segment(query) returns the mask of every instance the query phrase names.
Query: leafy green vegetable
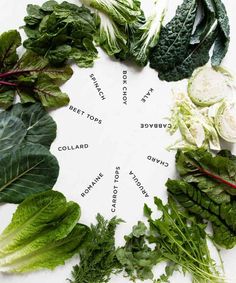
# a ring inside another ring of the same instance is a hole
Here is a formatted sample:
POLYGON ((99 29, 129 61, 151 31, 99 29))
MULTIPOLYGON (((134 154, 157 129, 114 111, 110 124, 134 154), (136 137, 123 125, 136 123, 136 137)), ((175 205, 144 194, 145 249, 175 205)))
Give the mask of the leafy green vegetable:
POLYGON ((224 140, 229 142, 231 143, 235 143, 236 141, 236 104, 233 102, 227 101, 223 101, 219 107, 216 113, 214 121, 215 121, 216 128, 219 134, 224 140))
POLYGON ((214 156, 206 150, 201 148, 196 150, 192 150, 185 152, 179 150, 176 156, 176 166, 177 170, 182 178, 186 181, 192 183, 196 183, 198 187, 217 203, 229 202, 231 198, 230 195, 236 195, 236 163, 232 160, 227 157, 221 156, 220 155, 214 156))
MULTIPOLYGON (((155 244, 155 250, 161 255, 162 259, 171 263, 162 278, 168 282, 168 275, 170 276, 177 267, 181 267, 184 273, 189 272, 192 277, 192 282, 206 282, 204 283, 215 282, 221 283, 226 282, 217 269, 216 264, 213 259, 211 259, 207 243, 207 236, 204 230, 206 226, 205 224, 198 223, 195 218, 191 216, 184 210, 180 208, 172 198, 169 198, 167 205, 163 205, 161 199, 155 198, 155 203, 158 209, 162 214, 161 218, 155 219, 152 218, 151 210, 146 205, 145 210, 149 220, 150 226, 150 232, 149 239, 150 243, 155 244)), ((160 280, 155 282, 161 282, 160 280)))
POLYGON ((119 25, 103 12, 97 11, 96 15, 99 27, 99 29, 95 38, 97 44, 104 49, 109 56, 112 56, 116 54, 121 52, 124 49, 126 49, 127 39, 128 41, 127 35, 125 32, 125 27, 120 25, 119 25))
POLYGON ((125 237, 126 242, 124 247, 117 249, 117 258, 121 264, 127 274, 132 281, 134 281, 137 279, 144 280, 149 279, 153 279, 154 276, 152 270, 155 265, 162 259, 161 254, 152 250, 149 246, 146 238, 147 234, 147 228, 143 222, 138 222, 137 226, 134 226, 131 234, 125 237))
POLYGON ((162 72, 167 71, 173 68, 177 65, 181 63, 185 58, 188 50, 188 45, 191 38, 193 26, 195 21, 197 7, 196 0, 184 0, 183 4, 177 8, 175 17, 164 27, 162 28, 157 46, 154 49, 151 55, 150 60, 150 66, 153 68, 157 68, 157 70, 162 72))
POLYGON ((130 50, 131 55, 134 61, 140 66, 144 66, 148 63, 150 50, 156 45, 158 41, 161 28, 165 15, 167 7, 167 0, 156 0, 154 6, 152 14, 145 20, 141 19, 140 25, 137 28, 137 30, 134 29, 133 36, 131 37, 130 50))
POLYGON ((19 273, 32 271, 44 268, 53 269, 60 264, 64 264, 66 260, 72 257, 78 250, 85 239, 89 229, 85 226, 77 223, 80 217, 80 209, 79 205, 73 202, 67 202, 65 198, 61 193, 53 191, 49 191, 29 197, 22 203, 18 207, 14 214, 11 222, 0 236, 0 271, 10 273, 19 273))
POLYGON ((236 157, 226 150, 220 152, 215 156, 203 149, 199 149, 197 150, 184 152, 179 150, 176 156, 176 167, 183 180, 168 180, 167 185, 168 190, 178 201, 178 202, 192 213, 203 219, 210 221, 212 224, 214 236, 213 237, 214 241, 220 246, 230 249, 236 245, 236 203, 234 195, 236 194, 236 180, 235 175, 236 157))
POLYGON ((0 46, 8 46, 10 54, 5 54, 3 48, 0 51, 0 56, 2 56, 2 62, 0 66, 0 90, 1 94, 0 99, 0 107, 7 108, 13 104, 16 92, 18 93, 21 99, 22 103, 41 101, 42 104, 46 107, 59 107, 68 104, 69 100, 68 96, 64 93, 61 92, 59 87, 72 76, 72 69, 68 66, 60 68, 50 67, 48 60, 30 51, 23 54, 23 56, 19 59, 15 49, 20 45, 21 40, 18 32, 14 30, 2 34, 0 37, 0 46), (17 44, 10 41, 11 37, 15 37, 17 44))
POLYGON ((5 152, 6 151, 10 150, 16 146, 18 146, 24 139, 27 133, 27 129, 26 129, 24 124, 19 118, 15 117, 12 116, 7 113, 9 115, 3 115, 6 117, 2 118, 3 114, 2 116, 0 112, 0 150, 1 154, 5 152))
POLYGON ((97 51, 93 43, 93 38, 96 31, 95 19, 92 13, 88 9, 83 6, 82 7, 66 2, 67 1, 58 4, 54 1, 49 1, 44 3, 42 7, 38 6, 34 9, 31 9, 33 5, 29 5, 27 9, 28 15, 25 19, 25 24, 24 29, 28 38, 23 44, 25 48, 34 52, 48 59, 50 63, 55 66, 62 65, 70 59, 74 60, 79 67, 91 67, 94 61, 97 57, 97 51))
POLYGON ((73 267, 72 275, 73 279, 68 281, 72 283, 92 283, 109 282, 111 274, 117 273, 121 271, 121 267, 116 257, 115 238, 115 230, 118 224, 123 221, 114 217, 110 221, 106 221, 99 213, 96 218, 97 220, 97 225, 91 225, 90 235, 89 233, 86 243, 80 251, 80 264, 73 267))
POLYGON ((220 64, 227 52, 229 43, 229 35, 230 31, 227 13, 225 8, 221 0, 203 0, 199 1, 193 0, 184 0, 183 4, 178 7, 175 17, 162 29, 158 44, 153 50, 150 57, 150 66, 158 71, 161 80, 172 81, 176 81, 190 77, 194 70, 198 67, 205 65, 210 58, 209 51, 214 44, 214 51, 212 57, 212 65, 217 66, 220 64), (202 4, 203 6, 203 14, 194 31, 194 24, 197 18, 197 7, 202 4))
POLYGON ((45 147, 50 148, 51 144, 56 136, 56 131, 57 127, 55 122, 50 115, 47 114, 47 113, 40 103, 22 105, 21 103, 16 104, 8 110, 0 113, 0 125, 1 133, 0 135, 1 151, 12 149, 14 146, 18 146, 23 142, 25 142, 44 145, 45 147))
POLYGON ((181 140, 168 147, 169 150, 179 148, 192 149, 200 147, 210 148, 216 150, 220 150, 220 144, 219 137, 214 125, 214 121, 208 116, 208 111, 204 111, 204 109, 198 107, 190 100, 189 96, 183 93, 175 94, 175 102, 171 112, 170 123, 172 124, 172 128, 170 129, 170 133, 173 134, 179 129, 182 136, 181 140))
POLYGON ((226 70, 222 68, 214 68, 206 66, 196 69, 192 76, 189 80, 188 85, 188 94, 191 99, 196 105, 201 106, 210 106, 219 102, 226 98, 228 93, 230 93, 232 85, 233 79, 231 74, 226 70))
POLYGON ((82 4, 83 3, 96 9, 105 13, 109 16, 116 22, 119 24, 123 25, 128 24, 134 22, 141 13, 141 11, 139 5, 139 1, 129 0, 82 0, 82 4))
POLYGON ((178 202, 190 212, 196 215, 201 218, 209 221, 212 223, 213 233, 213 239, 217 245, 229 249, 233 248, 236 244, 236 223, 235 219, 236 211, 236 201, 233 201, 229 203, 225 202, 220 203, 215 201, 213 197, 206 193, 198 186, 194 183, 189 183, 185 181, 181 180, 168 180, 167 184, 168 192, 172 194, 178 202))
POLYGON ((0 159, 0 170, 1 174, 0 183, 0 202, 20 203, 27 197, 33 194, 49 190, 51 190, 57 179, 59 171, 58 163, 56 159, 44 146, 37 144, 28 144, 26 145, 20 146, 2 155, 0 159))

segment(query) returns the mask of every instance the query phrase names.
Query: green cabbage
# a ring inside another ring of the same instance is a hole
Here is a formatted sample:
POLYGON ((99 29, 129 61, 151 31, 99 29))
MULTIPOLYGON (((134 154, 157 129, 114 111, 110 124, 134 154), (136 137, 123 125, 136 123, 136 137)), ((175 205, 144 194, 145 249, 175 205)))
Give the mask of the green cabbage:
POLYGON ((215 126, 220 136, 225 140, 229 142, 234 143, 236 142, 236 103, 234 102, 224 101, 220 106, 217 111, 215 117, 215 126))
POLYGON ((198 68, 193 74, 188 83, 188 92, 189 96, 193 102, 197 105, 202 106, 208 106, 212 105, 221 101, 229 94, 231 90, 230 86, 232 85, 232 77, 230 73, 226 70, 222 68, 215 68, 204 66, 205 67, 198 68))

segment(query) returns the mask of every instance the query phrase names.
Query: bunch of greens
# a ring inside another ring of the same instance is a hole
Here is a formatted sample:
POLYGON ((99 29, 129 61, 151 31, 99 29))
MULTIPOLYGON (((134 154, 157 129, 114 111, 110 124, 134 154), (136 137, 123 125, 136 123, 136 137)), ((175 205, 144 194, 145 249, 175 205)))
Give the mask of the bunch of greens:
POLYGON ((77 223, 80 217, 80 209, 79 205, 73 202, 67 202, 65 198, 61 193, 53 191, 49 191, 29 197, 23 202, 17 208, 10 223, 0 236, 0 271, 8 273, 18 273, 34 271, 42 268, 53 269, 64 262, 78 252, 88 233, 88 227, 77 223))
POLYGON ((34 52, 47 59, 52 65, 56 66, 65 64, 69 60, 73 60, 79 67, 91 67, 94 61, 97 57, 97 51, 93 43, 93 38, 96 31, 95 19, 92 13, 86 8, 82 6, 82 7, 66 2, 59 4, 55 1, 50 0, 44 3, 41 7, 37 5, 28 5, 27 10, 28 14, 25 18, 25 23, 24 30, 28 38, 23 44, 25 48, 34 52))
POLYGON ((227 70, 222 68, 213 68, 205 66, 195 70, 188 83, 188 95, 181 93, 175 94, 175 102, 172 109, 172 114, 170 118, 170 122, 172 126, 169 133, 174 134, 179 128, 182 138, 182 139, 169 147, 169 149, 183 148, 187 149, 203 147, 215 150, 221 150, 220 138, 231 143, 236 141, 236 104, 233 98, 234 92, 233 93, 234 81, 232 76, 227 70))
POLYGON ((18 93, 22 103, 33 102, 39 101, 46 107, 59 107, 68 104, 69 100, 68 96, 60 91, 60 86, 68 80, 72 75, 72 70, 69 66, 60 68, 51 67, 48 60, 30 51, 27 52, 19 59, 17 52, 17 48, 21 45, 21 38, 19 33, 15 30, 11 30, 0 35, 0 94, 1 92, 0 101, 0 107, 7 108, 13 104, 16 93, 18 93))
POLYGON ((143 280, 152 279, 154 276, 152 270, 157 263, 163 259, 160 253, 150 248, 147 241, 147 229, 146 225, 142 222, 138 222, 138 225, 134 226, 131 234, 125 237, 125 246, 117 249, 117 258, 121 264, 125 272, 129 278, 133 281, 137 279, 143 280))
POLYGON ((165 206, 160 199, 155 198, 155 204, 159 213, 161 213, 160 217, 156 219, 153 218, 151 209, 146 205, 144 207, 144 213, 150 223, 148 229, 145 224, 141 222, 134 226, 133 231, 130 235, 125 237, 126 243, 124 247, 118 249, 117 253, 117 257, 130 279, 134 281, 137 279, 143 280, 148 279, 153 279, 154 276, 152 270, 158 263, 162 262, 166 263, 165 273, 161 275, 159 279, 154 280, 153 282, 169 282, 169 278, 176 271, 188 272, 192 275, 192 282, 210 283, 208 282, 221 283, 225 282, 223 278, 218 270, 214 261, 210 256, 207 242, 208 238, 205 231, 206 225, 198 222, 196 218, 190 215, 171 198, 168 199, 168 202, 165 206))
POLYGON ((214 50, 211 60, 213 66, 218 66, 221 62, 227 52, 230 38, 229 36, 230 32, 229 21, 225 7, 221 0, 203 0, 199 1, 195 0, 184 0, 181 6, 178 7, 175 17, 164 27, 162 28, 157 46, 152 51, 150 58, 150 66, 158 71, 161 80, 172 81, 177 81, 191 76, 191 75, 196 68, 205 65, 208 61, 210 56, 209 51, 214 44, 214 50), (200 11, 200 20, 196 23, 199 14, 198 11, 200 11))
POLYGON ((139 0, 82 0, 82 3, 105 13, 112 19, 117 23, 123 25, 131 23, 135 21, 140 14, 141 13, 139 0))
POLYGON ((0 113, 0 150, 1 154, 0 165, 0 172, 2 177, 0 179, 0 202, 21 203, 27 196, 47 190, 51 190, 57 179, 59 171, 58 161, 48 150, 56 135, 56 125, 53 119, 49 116, 40 103, 35 104, 29 105, 16 104, 8 110, 0 113))
POLYGON ((227 248, 231 248, 235 246, 236 242, 236 203, 235 199, 236 191, 236 157, 232 155, 229 151, 221 151, 215 156, 203 149, 198 149, 184 152, 179 150, 176 156, 176 167, 183 180, 168 180, 167 184, 168 192, 172 194, 178 201, 183 206, 191 212, 201 218, 211 222, 213 230, 213 240, 220 246, 227 248))
POLYGON ((149 237, 148 235, 149 242, 155 245, 155 250, 159 253, 162 260, 168 262, 166 272, 159 280, 161 282, 168 282, 168 277, 172 274, 174 270, 181 268, 184 273, 189 272, 192 277, 192 282, 221 283, 225 282, 224 278, 220 274, 213 259, 211 258, 207 243, 207 236, 205 232, 206 225, 197 222, 195 218, 190 216, 186 211, 179 207, 173 199, 169 198, 167 205, 163 205, 161 199, 155 198, 155 204, 162 215, 159 219, 153 219, 151 209, 145 205, 144 210, 145 215, 147 216, 150 224, 149 231, 149 237))
POLYGON ((72 275, 73 279, 68 281, 72 283, 92 283, 109 282, 111 275, 117 273, 121 271, 121 266, 116 257, 115 238, 115 231, 118 224, 123 221, 114 217, 109 221, 105 220, 99 213, 96 218, 98 223, 95 225, 91 225, 90 233, 88 234, 86 242, 82 249, 81 248, 79 252, 80 256, 80 264, 73 267, 72 275))
POLYGON ((109 56, 114 56, 122 60, 130 60, 142 67, 147 66, 150 50, 157 44, 162 23, 166 12, 167 0, 156 0, 154 4, 153 11, 149 17, 145 18, 144 12, 140 9, 140 0, 131 1, 125 0, 126 1, 98 0, 93 1, 87 0, 83 0, 82 2, 96 9, 97 9, 96 14, 98 25, 98 31, 96 37, 96 43, 106 51, 109 56))

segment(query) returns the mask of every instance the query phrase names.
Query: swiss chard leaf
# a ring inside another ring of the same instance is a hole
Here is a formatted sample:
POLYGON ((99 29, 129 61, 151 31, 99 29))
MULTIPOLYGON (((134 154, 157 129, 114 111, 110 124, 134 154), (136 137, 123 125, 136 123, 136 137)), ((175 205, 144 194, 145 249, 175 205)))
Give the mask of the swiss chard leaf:
POLYGON ((88 228, 84 225, 76 224, 80 217, 80 209, 79 205, 73 202, 67 202, 65 198, 60 192, 50 191, 31 196, 21 203, 14 214, 11 222, 0 236, 0 271, 11 273, 27 272, 44 268, 53 269, 60 264, 64 264, 65 260, 73 256, 78 250, 88 232, 88 228))
POLYGON ((45 191, 52 189, 57 179, 59 171, 58 163, 56 159, 44 146, 35 144, 27 144, 27 146, 23 146, 16 148, 16 149, 1 156, 0 163, 0 170, 1 174, 0 183, 0 202, 19 203, 23 201, 27 197, 33 194, 45 191))
POLYGON ((167 184, 168 192, 172 194, 179 203, 189 211, 197 215, 197 217, 210 221, 212 224, 214 233, 213 238, 218 245, 229 249, 235 246, 236 242, 236 202, 226 203, 222 203, 220 204, 216 202, 210 197, 200 189, 196 186, 186 182, 182 180, 168 180, 167 184))
POLYGON ((199 188, 204 192, 213 200, 218 203, 230 202, 231 196, 229 195, 236 195, 236 162, 226 157, 220 155, 213 157, 211 153, 210 153, 204 149, 198 149, 185 152, 179 150, 176 156, 176 163, 177 169, 181 177, 186 181, 192 183, 196 183, 199 188))

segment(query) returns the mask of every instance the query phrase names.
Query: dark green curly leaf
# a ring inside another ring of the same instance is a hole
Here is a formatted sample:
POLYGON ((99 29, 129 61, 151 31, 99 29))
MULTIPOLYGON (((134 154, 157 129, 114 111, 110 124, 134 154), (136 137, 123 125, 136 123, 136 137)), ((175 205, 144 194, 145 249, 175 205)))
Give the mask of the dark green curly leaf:
POLYGON ((188 48, 192 33, 193 27, 195 21, 197 8, 196 0, 184 0, 183 4, 177 8, 175 17, 164 27, 162 28, 157 46, 152 50, 150 57, 150 66, 158 71, 164 72, 173 68, 180 63, 185 59, 188 52, 188 48))

